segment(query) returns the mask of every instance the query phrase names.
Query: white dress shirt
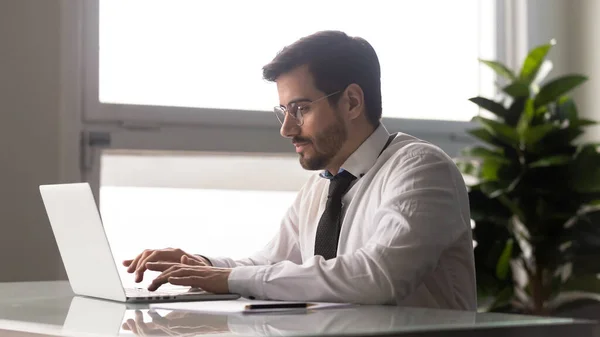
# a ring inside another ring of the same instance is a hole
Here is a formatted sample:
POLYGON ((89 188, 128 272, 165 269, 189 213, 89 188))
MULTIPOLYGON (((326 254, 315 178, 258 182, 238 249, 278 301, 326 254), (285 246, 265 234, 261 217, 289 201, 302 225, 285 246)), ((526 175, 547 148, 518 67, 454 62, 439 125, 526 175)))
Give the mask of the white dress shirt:
POLYGON ((259 252, 248 258, 235 261, 229 258, 208 257, 214 266, 233 268, 228 280, 229 290, 247 297, 263 299, 337 302, 349 302, 363 304, 387 304, 468 310, 476 310, 476 283, 468 195, 462 176, 451 159, 438 147, 400 132, 379 156, 389 138, 389 132, 381 124, 368 139, 341 166, 358 178, 343 199, 344 214, 336 258, 328 260, 314 254, 315 235, 319 220, 325 208, 329 181, 318 174, 313 175, 302 188, 284 217, 278 234, 259 252))

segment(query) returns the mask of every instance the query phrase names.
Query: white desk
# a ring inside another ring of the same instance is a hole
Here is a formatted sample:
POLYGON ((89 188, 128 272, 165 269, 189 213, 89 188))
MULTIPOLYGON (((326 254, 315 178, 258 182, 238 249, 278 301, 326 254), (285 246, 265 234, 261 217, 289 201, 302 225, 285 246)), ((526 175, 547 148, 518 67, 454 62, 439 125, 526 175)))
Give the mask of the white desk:
POLYGON ((50 282, 0 283, 0 336, 10 335, 7 331, 22 332, 16 336, 26 336, 30 333, 65 336, 115 336, 136 334, 124 328, 128 322, 139 335, 167 336, 186 335, 207 335, 316 336, 426 335, 431 336, 545 336, 600 336, 600 329, 596 323, 565 318, 547 318, 528 316, 480 313, 385 306, 361 306, 350 308, 316 311, 311 313, 275 315, 271 314, 226 316, 179 312, 158 311, 159 315, 148 312, 147 306, 129 307, 120 303, 73 296, 70 286, 64 281, 50 282))

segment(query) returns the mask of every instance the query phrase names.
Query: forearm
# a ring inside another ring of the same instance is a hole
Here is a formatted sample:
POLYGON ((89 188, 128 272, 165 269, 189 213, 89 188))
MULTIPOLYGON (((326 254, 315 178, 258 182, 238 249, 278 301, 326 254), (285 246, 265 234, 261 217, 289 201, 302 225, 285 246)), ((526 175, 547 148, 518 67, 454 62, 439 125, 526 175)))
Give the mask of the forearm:
POLYGON ((343 256, 326 261, 322 257, 317 256, 300 265, 285 261, 269 266, 250 266, 237 268, 233 270, 229 277, 229 286, 231 291, 242 294, 242 296, 264 299, 309 301, 346 302, 365 304, 386 304, 394 302, 394 289, 385 271, 362 250, 354 254, 343 256))

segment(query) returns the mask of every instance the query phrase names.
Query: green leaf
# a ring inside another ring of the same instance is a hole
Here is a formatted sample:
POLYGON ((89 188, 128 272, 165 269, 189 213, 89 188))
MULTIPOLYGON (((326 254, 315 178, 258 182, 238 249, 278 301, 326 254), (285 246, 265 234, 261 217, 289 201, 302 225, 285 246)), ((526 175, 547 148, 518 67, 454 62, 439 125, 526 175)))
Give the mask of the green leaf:
POLYGON ((502 90, 511 96, 516 98, 517 97, 529 97, 530 93, 529 85, 520 81, 517 81, 503 88, 502 90))
POLYGON ((570 185, 574 190, 580 193, 593 193, 600 192, 600 155, 596 149, 596 145, 591 144, 587 144, 580 147, 574 159, 570 164, 570 170, 569 175, 571 180, 570 185))
POLYGON ((515 178, 513 180, 506 189, 506 192, 509 193, 513 191, 521 182, 521 181, 523 178, 523 174, 520 174, 515 178))
POLYGON ((508 109, 507 118, 506 116, 505 121, 508 125, 512 126, 516 126, 523 112, 525 105, 526 102, 528 98, 526 97, 519 97, 514 99, 514 100, 508 109))
POLYGON ((517 133, 522 141, 525 137, 526 133, 535 115, 535 111, 533 105, 533 100, 528 99, 525 104, 524 110, 517 124, 517 133))
POLYGON ((534 146, 545 137, 549 135, 552 132, 559 129, 559 127, 553 124, 543 124, 530 128, 529 130, 525 135, 525 144, 528 146, 534 146))
POLYGON ((505 246, 498 261, 496 268, 496 275, 500 280, 505 280, 508 275, 510 268, 510 261, 512 256, 513 246, 513 239, 508 239, 505 246))
POLYGON ((516 80, 516 75, 509 69, 504 65, 500 63, 495 61, 486 60, 478 59, 481 63, 485 64, 493 70, 499 75, 512 81, 516 80))
POLYGON ((541 45, 531 50, 524 61, 519 78, 525 82, 528 86, 534 80, 543 62, 551 47, 555 44, 554 39, 548 44, 541 45))
POLYGON ((541 65, 538 71, 536 76, 533 80, 531 84, 531 86, 535 89, 531 90, 537 94, 539 91, 539 86, 540 84, 546 77, 551 71, 553 68, 553 63, 549 60, 544 60, 541 65))
POLYGON ((482 183, 480 188, 481 192, 485 194, 489 198, 493 199, 498 197, 499 196, 504 192, 504 188, 499 184, 495 182, 484 182, 486 183, 482 183))
POLYGON ((475 157, 507 163, 511 162, 503 156, 503 150, 493 150, 485 147, 477 146, 471 146, 461 150, 461 155, 468 157, 475 157))
POLYGON ((597 124, 598 122, 592 120, 582 119, 578 119, 570 124, 573 127, 583 127, 597 124))
POLYGON ((549 157, 538 160, 528 165, 529 168, 533 168, 546 167, 564 165, 569 163, 572 159, 572 157, 568 155, 555 155, 549 157))
POLYGON ((478 165, 473 164, 472 162, 466 161, 460 161, 456 162, 456 165, 463 174, 475 177, 479 178, 480 174, 480 170, 481 171, 478 165))
POLYGON ((587 202, 588 205, 595 206, 600 206, 600 199, 597 199, 587 202))
POLYGON ((484 160, 481 166, 481 178, 486 181, 494 181, 498 180, 500 174, 500 170, 504 164, 500 161, 495 160, 491 160, 487 159, 489 160, 484 160))
POLYGON ((507 286, 496 295, 494 302, 490 305, 489 310, 492 311, 501 307, 504 307, 508 305, 514 294, 514 290, 512 286, 507 286))
POLYGON ((600 293, 600 279, 596 275, 593 274, 584 276, 576 277, 572 277, 564 283, 562 291, 578 291, 592 293, 596 293, 596 294, 600 293))
POLYGON ((481 117, 474 117, 473 120, 477 121, 482 124, 483 127, 494 136, 505 144, 512 146, 517 146, 518 142, 518 136, 515 129, 503 123, 495 121, 481 117))
POLYGON ((504 119, 507 113, 507 109, 504 108, 504 106, 496 102, 483 97, 475 97, 468 99, 472 102, 476 104, 480 107, 495 114, 496 115, 504 119))
POLYGON ((578 118, 578 113, 576 105, 572 99, 567 96, 563 96, 559 98, 557 110, 562 120, 566 119, 572 122, 576 121, 578 118))
POLYGON ((512 214, 516 215, 520 220, 524 219, 524 215, 520 208, 518 207, 516 203, 511 200, 505 195, 501 195, 498 197, 498 201, 512 212, 512 214))
POLYGON ((498 146, 502 144, 502 143, 497 140, 495 136, 490 133, 490 132, 483 128, 478 128, 476 129, 468 130, 467 133, 478 139, 479 139, 487 143, 498 146))
POLYGON ((581 84, 587 80, 587 77, 580 75, 568 75, 553 80, 549 82, 543 86, 535 99, 535 108, 539 107, 553 101, 558 100, 560 96, 568 92, 581 84))

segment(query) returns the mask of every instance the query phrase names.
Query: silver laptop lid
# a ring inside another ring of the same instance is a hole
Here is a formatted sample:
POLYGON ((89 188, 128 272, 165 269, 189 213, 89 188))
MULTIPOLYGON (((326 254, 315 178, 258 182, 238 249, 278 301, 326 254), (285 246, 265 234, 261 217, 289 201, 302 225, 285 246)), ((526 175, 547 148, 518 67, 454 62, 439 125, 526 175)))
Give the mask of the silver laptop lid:
POLYGON ((101 220, 89 183, 70 184, 42 185, 40 190, 53 232, 72 288, 75 294, 125 302, 126 297, 101 220))

